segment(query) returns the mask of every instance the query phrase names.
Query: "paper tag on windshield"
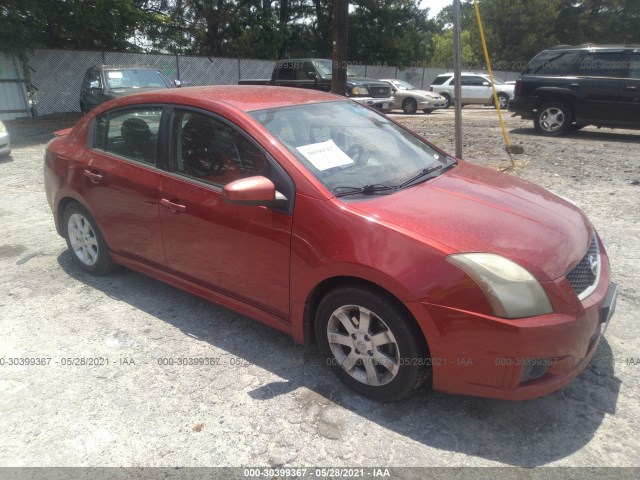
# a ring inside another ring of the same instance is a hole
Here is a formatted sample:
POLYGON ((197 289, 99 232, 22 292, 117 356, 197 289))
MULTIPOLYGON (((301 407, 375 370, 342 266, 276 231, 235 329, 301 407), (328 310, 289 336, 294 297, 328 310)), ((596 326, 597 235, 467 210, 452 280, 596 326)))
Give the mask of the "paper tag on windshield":
POLYGON ((108 71, 107 74, 109 78, 115 78, 119 79, 123 78, 123 73, 119 71, 108 71))
POLYGON ((347 165, 355 162, 337 146, 332 140, 327 140, 329 141, 297 147, 298 151, 314 165, 318 170, 323 171, 332 168, 347 165))

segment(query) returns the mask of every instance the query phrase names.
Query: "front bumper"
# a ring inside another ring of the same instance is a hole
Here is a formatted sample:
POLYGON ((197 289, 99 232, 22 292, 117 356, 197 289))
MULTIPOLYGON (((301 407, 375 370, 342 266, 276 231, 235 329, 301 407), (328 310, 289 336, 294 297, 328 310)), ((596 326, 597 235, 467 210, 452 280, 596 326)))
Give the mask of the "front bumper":
POLYGON ((446 108, 446 102, 443 98, 441 101, 435 100, 426 101, 418 103, 418 109, 422 110, 427 109, 433 109, 446 108))
MULTIPOLYGON (((429 340, 434 389, 443 392, 511 400, 524 400, 542 396, 562 388, 583 371, 591 360, 615 310, 617 286, 609 282, 609 266, 604 261, 600 281, 594 292, 569 313, 556 313, 514 320, 508 320, 426 303, 408 304, 429 340)), ((555 281, 560 290, 570 288, 565 278, 555 281)))
POLYGON ((383 98, 369 97, 349 97, 353 100, 364 105, 370 106, 385 111, 389 111, 393 108, 394 100, 392 97, 383 98))

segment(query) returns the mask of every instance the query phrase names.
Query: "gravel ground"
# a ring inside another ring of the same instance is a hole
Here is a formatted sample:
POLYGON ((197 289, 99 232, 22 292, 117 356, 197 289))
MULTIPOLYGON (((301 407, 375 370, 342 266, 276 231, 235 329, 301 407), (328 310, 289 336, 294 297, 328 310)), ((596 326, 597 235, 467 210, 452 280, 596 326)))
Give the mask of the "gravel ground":
MULTIPOLYGON (((0 366, 0 466, 413 466, 640 466, 639 416, 640 344, 636 322, 640 305, 638 263, 640 259, 640 132, 587 128, 566 138, 548 139, 534 135, 530 122, 506 117, 512 143, 524 146, 524 153, 515 157, 516 169, 510 171, 576 201, 597 227, 610 254, 614 279, 621 287, 616 313, 591 365, 567 388, 538 400, 509 402, 439 394, 423 389, 402 404, 382 405, 350 393, 321 363, 317 349, 297 347, 288 336, 133 271, 122 269, 102 278, 85 275, 73 263, 62 238, 57 236, 43 190, 42 167, 43 148, 54 130, 72 125, 78 117, 64 116, 56 118, 7 122, 14 148, 12 157, 0 161, 0 358, 28 357, 51 358, 49 366, 0 366), (160 365, 159 359, 206 356, 220 363, 210 367, 160 365), (102 358, 108 366, 67 366, 65 358, 102 358)), ((464 108, 464 159, 499 169, 510 166, 493 108, 464 108)), ((453 109, 427 115, 393 116, 453 152, 453 109)))

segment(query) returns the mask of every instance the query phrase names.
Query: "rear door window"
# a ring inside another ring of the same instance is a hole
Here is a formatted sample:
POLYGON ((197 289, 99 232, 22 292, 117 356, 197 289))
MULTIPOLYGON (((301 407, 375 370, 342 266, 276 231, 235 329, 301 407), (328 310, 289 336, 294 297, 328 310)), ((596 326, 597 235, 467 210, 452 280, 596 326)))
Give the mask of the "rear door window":
POLYGON ((627 60, 624 50, 617 52, 590 52, 585 55, 578 65, 575 73, 579 76, 604 77, 620 77, 627 64, 627 60))

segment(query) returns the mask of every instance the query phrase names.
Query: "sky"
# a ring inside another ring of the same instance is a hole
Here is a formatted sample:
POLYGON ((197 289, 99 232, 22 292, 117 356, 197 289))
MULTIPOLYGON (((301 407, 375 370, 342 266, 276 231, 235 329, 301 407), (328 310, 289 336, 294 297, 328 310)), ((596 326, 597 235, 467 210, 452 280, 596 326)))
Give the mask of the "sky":
POLYGON ((422 7, 429 7, 429 16, 432 18, 436 16, 440 11, 444 7, 453 3, 453 0, 421 0, 420 5, 422 7))

